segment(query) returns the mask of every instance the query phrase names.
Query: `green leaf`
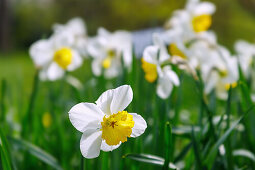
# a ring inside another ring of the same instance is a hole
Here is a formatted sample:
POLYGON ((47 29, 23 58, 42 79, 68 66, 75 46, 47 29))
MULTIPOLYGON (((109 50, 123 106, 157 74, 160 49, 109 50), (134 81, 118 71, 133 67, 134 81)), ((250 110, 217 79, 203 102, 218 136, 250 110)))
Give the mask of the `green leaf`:
MULTIPOLYGON (((148 154, 127 154, 123 156, 123 158, 127 158, 141 162, 148 163, 160 166, 163 166, 165 161, 162 157, 157 156, 148 154)), ((177 168, 174 164, 170 163, 169 164, 169 168, 178 170, 180 168, 177 168)))
POLYGON ((12 144, 17 146, 17 147, 21 149, 26 150, 31 154, 40 160, 54 168, 58 170, 60 170, 62 169, 55 158, 51 155, 45 151, 38 147, 28 142, 21 139, 14 138, 12 137, 8 137, 8 139, 12 144))
POLYGON ((174 160, 174 164, 175 163, 183 159, 186 155, 192 146, 192 142, 191 142, 186 146, 184 148, 174 160))
POLYGON ((240 156, 245 157, 251 159, 254 163, 255 161, 255 155, 251 152, 249 150, 241 149, 237 149, 239 150, 234 150, 233 152, 233 156, 240 156))
POLYGON ((12 170, 11 161, 10 153, 8 148, 8 144, 5 136, 0 127, 0 147, 1 159, 2 163, 1 163, 3 170, 12 170))
POLYGON ((230 134, 240 122, 243 118, 245 116, 241 116, 238 120, 234 122, 232 126, 222 135, 214 145, 210 151, 208 155, 205 160, 205 164, 208 165, 208 168, 211 169, 214 162, 214 160, 217 154, 219 146, 223 143, 224 143, 224 142, 230 134))
POLYGON ((174 150, 170 148, 172 148, 172 131, 171 126, 169 122, 167 122, 165 126, 164 137, 165 147, 164 145, 165 155, 165 161, 163 166, 163 170, 167 170, 169 165, 170 160, 171 160, 170 156, 170 152, 171 152, 174 150))
MULTIPOLYGON (((190 138, 190 136, 192 132, 192 127, 190 126, 181 126, 179 127, 173 127, 172 130, 172 134, 182 136, 188 135, 190 138)), ((193 130, 195 131, 193 132, 200 132, 200 128, 201 127, 195 126, 193 130)))

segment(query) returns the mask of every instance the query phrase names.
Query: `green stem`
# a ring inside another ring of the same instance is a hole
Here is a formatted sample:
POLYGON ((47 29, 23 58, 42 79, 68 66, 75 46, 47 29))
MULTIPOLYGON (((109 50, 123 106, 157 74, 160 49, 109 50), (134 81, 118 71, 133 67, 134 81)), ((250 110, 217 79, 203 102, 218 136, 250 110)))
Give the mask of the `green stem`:
POLYGON ((172 148, 173 148, 172 145, 172 130, 171 126, 169 122, 167 122, 165 126, 164 134, 165 150, 165 159, 164 164, 162 170, 168 170, 169 168, 169 164, 171 160, 172 162, 172 157, 170 155, 172 154, 169 154, 173 151, 172 148))
MULTIPOLYGON (((227 145, 226 146, 227 162, 228 168, 229 170, 234 169, 233 164, 232 152, 231 141, 230 137, 229 137, 226 142, 227 145)), ((230 128, 230 120, 231 104, 232 89, 231 85, 228 92, 228 97, 226 110, 227 118, 227 123, 226 130, 230 128)))
POLYGON ((0 102, 0 106, 1 110, 0 111, 1 115, 0 116, 0 120, 1 124, 4 123, 5 119, 5 100, 6 86, 6 82, 3 78, 1 85, 1 91, 0 102))
POLYGON ((30 135, 32 130, 33 130, 32 125, 33 127, 33 112, 32 114, 34 107, 36 98, 38 90, 39 80, 39 70, 36 70, 36 72, 34 76, 32 91, 30 97, 28 108, 24 119, 23 124, 24 130, 22 131, 23 135, 26 135, 28 130, 30 131, 30 135))

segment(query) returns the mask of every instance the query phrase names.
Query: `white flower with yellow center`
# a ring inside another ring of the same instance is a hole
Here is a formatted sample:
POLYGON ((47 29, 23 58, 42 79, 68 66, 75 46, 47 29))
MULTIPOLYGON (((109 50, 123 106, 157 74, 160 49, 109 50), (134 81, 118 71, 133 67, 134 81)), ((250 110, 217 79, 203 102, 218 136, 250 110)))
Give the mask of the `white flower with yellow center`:
POLYGON ((65 71, 72 71, 81 66, 82 63, 82 59, 80 55, 77 50, 72 47, 72 45, 67 42, 63 41, 58 41, 61 40, 61 35, 56 34, 49 38, 50 39, 40 40, 38 41, 33 44, 32 45, 29 50, 29 53, 36 67, 40 69, 40 79, 43 80, 51 80, 51 81, 59 79, 64 75, 65 71))
POLYGON ((237 58, 235 56, 231 56, 230 52, 225 48, 222 46, 214 44, 208 44, 208 42, 202 41, 198 41, 192 45, 191 48, 193 51, 193 55, 198 58, 199 58, 199 68, 201 72, 201 76, 203 81, 204 81, 204 90, 206 94, 208 94, 214 89, 216 89, 216 95, 221 99, 226 99, 227 97, 227 91, 232 84, 232 87, 236 86, 236 82, 237 82, 239 77, 238 68, 237 58))
POLYGON ((113 33, 111 33, 106 30, 102 28, 101 27, 98 31, 98 35, 90 40, 88 46, 88 52, 90 56, 92 56, 93 60, 92 65, 92 69, 93 73, 97 76, 99 76, 103 73, 106 78, 112 78, 116 77, 121 73, 123 69, 122 67, 126 67, 129 71, 131 69, 132 57, 132 42, 131 35, 129 32, 123 31, 117 31, 113 33), (122 60, 123 62, 124 65, 122 65, 122 60))
POLYGON ((142 63, 142 67, 145 73, 145 79, 149 82, 155 82, 157 79, 157 94, 160 98, 164 99, 168 98, 172 90, 174 85, 177 86, 179 85, 179 79, 176 73, 172 70, 169 61, 170 63, 170 56, 164 43, 157 34, 154 34, 154 45, 146 47, 143 54, 142 63))
POLYGON ((212 23, 212 15, 215 11, 215 5, 209 2, 199 2, 199 0, 189 0, 184 10, 179 10, 175 12, 173 16, 167 23, 167 27, 169 27, 177 29, 182 30, 182 38, 185 40, 189 39, 193 39, 195 37, 199 34, 208 30, 210 27, 212 23))
POLYGON ((72 44, 72 47, 78 51, 83 57, 87 57, 87 47, 88 40, 86 26, 84 22, 81 18, 77 17, 75 18, 73 18, 70 20, 65 24, 54 24, 53 27, 54 34, 60 35, 56 38, 58 38, 57 42, 65 42, 69 44, 72 44))
POLYGON ((69 117, 71 122, 75 128, 79 131, 83 133, 82 137, 80 141, 80 147, 82 155, 86 158, 94 158, 99 156, 101 150, 108 152, 113 150, 119 147, 121 143, 126 142, 128 137, 137 137, 144 133, 144 132, 147 127, 146 121, 139 115, 135 113, 128 113, 125 109, 130 103, 133 98, 133 93, 131 87, 127 85, 123 85, 115 89, 108 90, 101 95, 96 102, 96 104, 92 103, 80 103, 72 107, 69 113, 69 117))
POLYGON ((255 56, 255 44, 252 44, 242 40, 240 40, 235 43, 235 51, 237 52, 238 58, 239 63, 242 70, 245 76, 248 77, 251 75, 252 67, 252 63, 255 56))

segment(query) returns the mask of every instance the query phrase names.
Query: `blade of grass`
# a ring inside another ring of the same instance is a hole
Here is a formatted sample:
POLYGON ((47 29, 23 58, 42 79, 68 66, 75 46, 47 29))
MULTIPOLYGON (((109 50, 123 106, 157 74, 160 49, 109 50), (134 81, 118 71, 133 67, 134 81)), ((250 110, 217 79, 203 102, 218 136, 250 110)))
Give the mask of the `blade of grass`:
POLYGON ((198 169, 202 169, 202 165, 200 153, 196 139, 194 134, 194 130, 192 126, 192 134, 191 132, 192 138, 192 142, 195 155, 196 162, 197 168, 198 169))
POLYGON ((219 146, 223 143, 224 143, 224 142, 230 134, 240 122, 244 117, 244 116, 248 114, 253 108, 253 105, 245 114, 245 115, 241 116, 238 120, 234 122, 232 126, 222 135, 214 145, 210 151, 204 162, 206 163, 204 164, 207 164, 209 169, 211 169, 214 162, 214 160, 218 151, 219 146))
MULTIPOLYGON (((149 154, 127 154, 123 156, 123 158, 127 158, 141 162, 148 163, 160 166, 163 166, 165 161, 164 159, 158 156, 153 155, 149 154)), ((179 169, 173 164, 171 163, 170 162, 168 167, 172 169, 179 169)))
MULTIPOLYGON (((227 138, 226 143, 226 149, 227 163, 228 169, 234 169, 233 164, 234 164, 232 156, 232 154, 231 139, 229 138, 227 138)), ((230 128, 230 121, 231 105, 232 89, 231 84, 230 87, 228 91, 228 96, 226 110, 227 119, 227 123, 226 130, 230 128)))
POLYGON ((233 152, 233 156, 240 156, 248 158, 254 162, 255 162, 255 155, 251 152, 249 150, 243 149, 237 149, 239 150, 234 150, 233 152))
POLYGON ((29 130, 31 134, 31 132, 33 129, 32 124, 33 126, 33 112, 32 114, 34 107, 35 101, 38 89, 39 81, 39 70, 36 70, 36 72, 34 76, 33 85, 28 107, 25 117, 22 124, 23 124, 24 129, 22 129, 22 132, 23 136, 26 136, 28 130, 29 130))
POLYGON ((34 156, 45 163, 49 165, 53 168, 58 170, 62 170, 62 169, 59 164, 57 160, 51 155, 45 151, 38 147, 28 142, 21 139, 10 137, 8 137, 8 140, 14 145, 19 148, 27 151, 34 156))
POLYGON ((162 169, 165 170, 167 170, 169 165, 169 162, 173 159, 169 156, 173 154, 170 154, 170 152, 173 152, 172 145, 172 133, 171 126, 169 122, 167 122, 165 126, 164 138, 165 144, 164 149, 165 147, 165 159, 164 164, 162 169))
POLYGON ((12 166, 11 163, 12 163, 10 154, 9 149, 9 147, 5 136, 1 128, 0 129, 0 149, 2 165, 3 170, 12 170, 12 166))
POLYGON ((5 100, 6 86, 6 82, 4 78, 1 83, 1 89, 0 104, 0 110, 1 108, 0 113, 0 122, 3 123, 4 123, 5 119, 5 100))

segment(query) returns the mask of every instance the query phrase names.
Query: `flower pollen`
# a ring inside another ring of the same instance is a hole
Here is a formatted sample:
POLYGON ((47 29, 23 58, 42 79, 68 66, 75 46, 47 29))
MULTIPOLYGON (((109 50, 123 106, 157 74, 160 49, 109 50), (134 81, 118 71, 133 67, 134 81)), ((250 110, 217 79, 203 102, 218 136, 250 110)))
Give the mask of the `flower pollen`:
POLYGON ((195 16, 192 21, 193 30, 198 33, 198 32, 207 31, 211 25, 212 23, 212 19, 211 15, 206 14, 202 14, 204 15, 195 16))
POLYGON ((168 50, 171 56, 178 56, 184 59, 187 59, 187 56, 179 49, 175 43, 173 43, 168 46, 168 50))
POLYGON ((152 83, 156 81, 157 77, 157 66, 154 64, 153 64, 146 62, 142 57, 141 63, 142 61, 142 69, 144 70, 145 74, 145 78, 148 82, 152 83))
POLYGON ((121 141, 122 143, 127 141, 127 137, 131 137, 130 136, 132 132, 132 129, 134 126, 133 116, 126 111, 119 111, 118 113, 110 115, 111 116, 104 116, 102 123, 101 121, 102 129, 102 137, 108 145, 118 145, 121 141))
POLYGON ((62 68, 65 69, 67 69, 68 65, 70 65, 72 61, 72 53, 71 49, 67 48, 63 48, 59 49, 59 50, 55 52, 53 60, 62 68))

